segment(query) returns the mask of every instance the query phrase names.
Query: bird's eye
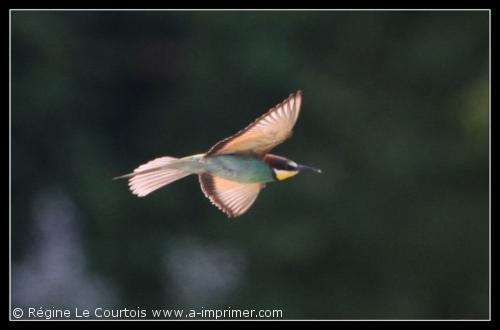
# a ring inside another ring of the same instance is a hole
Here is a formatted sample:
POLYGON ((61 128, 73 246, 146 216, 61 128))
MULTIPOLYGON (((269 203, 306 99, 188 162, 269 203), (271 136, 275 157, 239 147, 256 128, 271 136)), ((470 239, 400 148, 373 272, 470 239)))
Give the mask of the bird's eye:
POLYGON ((296 165, 298 164, 292 161, 290 161, 287 163, 286 170, 294 171, 297 170, 298 165, 296 165))

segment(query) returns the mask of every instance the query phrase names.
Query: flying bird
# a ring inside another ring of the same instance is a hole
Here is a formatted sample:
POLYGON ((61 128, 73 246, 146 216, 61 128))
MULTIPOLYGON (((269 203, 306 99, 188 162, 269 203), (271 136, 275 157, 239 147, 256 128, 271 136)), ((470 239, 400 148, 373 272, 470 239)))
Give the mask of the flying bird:
POLYGON ((259 193, 267 183, 285 180, 294 176, 301 172, 309 171, 321 173, 321 170, 308 166, 299 164, 287 158, 269 153, 276 146, 282 143, 292 135, 293 128, 298 118, 303 96, 302 91, 297 91, 246 127, 235 134, 216 143, 208 152, 180 158, 166 156, 155 159, 136 168, 132 173, 117 177, 114 179, 129 179, 129 187, 133 194, 143 197, 160 188, 189 175, 198 174, 202 191, 209 200, 229 217, 237 217, 242 215, 250 208, 257 198, 259 193))

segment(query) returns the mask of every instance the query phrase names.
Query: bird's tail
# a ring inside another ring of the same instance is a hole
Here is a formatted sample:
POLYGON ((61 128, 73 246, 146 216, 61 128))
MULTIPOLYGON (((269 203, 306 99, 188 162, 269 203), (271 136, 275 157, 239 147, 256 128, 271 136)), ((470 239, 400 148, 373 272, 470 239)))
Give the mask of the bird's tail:
POLYGON ((129 185, 131 192, 139 197, 143 197, 158 189, 193 173, 188 166, 185 166, 186 162, 186 158, 160 157, 142 165, 135 169, 133 173, 113 178, 116 179, 129 179, 129 185))

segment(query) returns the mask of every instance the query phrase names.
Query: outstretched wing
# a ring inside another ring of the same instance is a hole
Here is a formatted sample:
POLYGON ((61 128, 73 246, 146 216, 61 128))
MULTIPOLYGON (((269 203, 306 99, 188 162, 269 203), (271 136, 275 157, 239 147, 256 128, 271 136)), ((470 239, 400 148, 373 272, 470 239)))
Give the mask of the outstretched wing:
POLYGON ((239 153, 250 153, 262 156, 291 136, 293 128, 299 115, 302 98, 302 91, 297 91, 296 93, 290 94, 288 98, 271 109, 252 123, 234 135, 218 142, 208 151, 207 156, 213 155, 239 153))
POLYGON ((247 211, 255 201, 260 191, 265 185, 261 183, 244 183, 227 180, 220 177, 213 176, 207 173, 199 174, 199 177, 201 188, 207 198, 209 198, 211 202, 230 217, 236 217, 241 215, 247 211))

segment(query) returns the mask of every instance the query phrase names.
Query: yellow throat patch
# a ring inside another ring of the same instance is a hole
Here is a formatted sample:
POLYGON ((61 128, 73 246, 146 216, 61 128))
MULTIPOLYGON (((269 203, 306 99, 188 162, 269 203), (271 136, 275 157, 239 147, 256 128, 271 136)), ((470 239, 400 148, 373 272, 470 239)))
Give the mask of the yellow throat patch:
POLYGON ((281 181, 289 178, 294 176, 298 174, 298 171, 293 171, 281 170, 273 169, 275 174, 278 181, 281 181))

